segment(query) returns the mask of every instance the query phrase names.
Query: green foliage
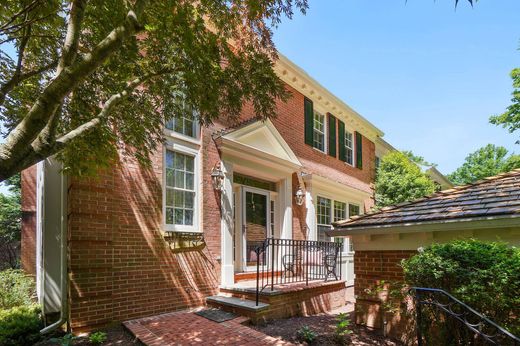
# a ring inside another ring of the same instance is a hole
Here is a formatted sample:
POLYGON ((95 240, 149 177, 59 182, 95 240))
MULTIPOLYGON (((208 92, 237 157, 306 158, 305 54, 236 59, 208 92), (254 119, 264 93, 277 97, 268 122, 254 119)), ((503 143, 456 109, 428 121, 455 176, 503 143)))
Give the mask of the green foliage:
POLYGON ((21 201, 20 192, 21 188, 20 181, 20 174, 17 174, 3 182, 8 186, 10 193, 6 195, 0 193, 0 270, 7 268, 16 268, 19 264, 19 243, 21 235, 21 201))
POLYGON ((39 306, 34 305, 28 306, 20 306, 5 310, 0 310, 0 345, 7 346, 31 345, 40 339, 40 329, 44 327, 40 315, 39 306))
POLYGON ((382 207, 413 200, 433 193, 435 190, 435 186, 432 180, 422 172, 420 168, 414 163, 410 161, 407 155, 397 151, 390 153, 383 157, 379 167, 375 185, 376 199, 376 203, 377 207, 382 207))
POLYGON ((452 173, 448 175, 448 179, 453 183, 457 185, 472 183, 478 180, 512 170, 520 167, 520 155, 512 154, 508 156, 508 151, 505 147, 489 144, 466 156, 464 164, 452 173))
POLYGON ((0 180, 58 151, 67 171, 78 174, 94 173, 98 167, 109 167, 120 151, 130 154, 143 163, 150 163, 149 156, 162 141, 164 121, 172 117, 188 116, 186 109, 197 109, 196 120, 205 125, 220 117, 236 121, 245 102, 252 106, 251 116, 274 117, 277 99, 286 100, 289 94, 273 69, 277 54, 272 38, 274 28, 285 18, 291 18, 294 11, 306 12, 307 0, 195 1, 103 0, 81 1, 56 0, 27 2, 19 0, 8 0, 0 8, 0 41, 5 43, 0 48, 0 120, 5 124, 7 140, 0 147, 5 155, 0 156, 0 180), (17 56, 8 56, 7 46, 15 47, 17 56))
POLYGON ((70 333, 68 333, 60 337, 51 338, 50 341, 54 343, 58 343, 61 346, 68 346, 73 345, 75 340, 79 338, 70 333))
POLYGON ((89 335, 89 339, 90 343, 95 344, 101 344, 106 341, 107 337, 107 334, 104 332, 99 331, 89 335))
POLYGON ((0 309, 9 309, 18 306, 27 306, 31 305, 33 301, 32 299, 35 289, 33 279, 25 274, 22 270, 8 269, 0 272, 0 309))
MULTIPOLYGON (((508 106, 505 112, 499 115, 492 116, 490 119, 491 124, 500 125, 505 128, 511 133, 514 132, 520 128, 520 68, 516 68, 511 71, 511 76, 513 83, 513 87, 514 89, 512 93, 511 104, 512 105, 508 106)), ((516 142, 518 143, 520 142, 520 140, 516 142)))
POLYGON ((402 262, 406 283, 411 286, 438 288, 445 290, 463 302, 515 334, 520 334, 520 284, 520 249, 498 242, 488 243, 475 240, 460 240, 449 243, 431 245, 418 254, 402 262))
POLYGON ((401 152, 410 159, 409 160, 419 165, 423 166, 434 167, 438 165, 427 161, 426 161, 424 157, 417 155, 415 155, 412 151, 406 150, 401 152))
POLYGON ((352 333, 352 331, 350 328, 351 321, 346 313, 339 313, 336 319, 336 324, 335 335, 338 337, 343 338, 343 337, 352 333))
POLYGON ((308 326, 304 326, 298 330, 297 335, 299 340, 303 342, 307 342, 309 344, 313 342, 316 338, 317 337, 317 333, 309 327, 308 326))

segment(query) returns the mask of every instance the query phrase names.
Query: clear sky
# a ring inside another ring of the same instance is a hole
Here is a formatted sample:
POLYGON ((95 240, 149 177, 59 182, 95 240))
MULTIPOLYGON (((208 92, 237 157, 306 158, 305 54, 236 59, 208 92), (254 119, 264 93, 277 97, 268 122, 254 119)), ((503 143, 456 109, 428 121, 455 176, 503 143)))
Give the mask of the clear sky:
POLYGON ((280 51, 384 132, 384 138, 398 149, 410 150, 437 164, 440 172, 449 173, 462 164, 467 154, 489 143, 504 146, 520 154, 520 145, 514 144, 520 134, 510 134, 504 129, 488 123, 489 116, 501 113, 510 102, 512 87, 509 72, 515 67, 520 67, 520 0, 481 0, 473 7, 461 0, 456 11, 452 0, 309 0, 310 7, 306 16, 298 15, 291 21, 285 20, 275 32, 275 41, 280 51))

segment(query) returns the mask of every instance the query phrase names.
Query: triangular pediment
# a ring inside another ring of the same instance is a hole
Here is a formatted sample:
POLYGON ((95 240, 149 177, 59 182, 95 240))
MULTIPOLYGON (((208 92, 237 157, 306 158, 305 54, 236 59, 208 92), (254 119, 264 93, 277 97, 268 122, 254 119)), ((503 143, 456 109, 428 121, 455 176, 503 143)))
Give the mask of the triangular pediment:
POLYGON ((301 164, 294 153, 285 141, 271 121, 268 119, 264 121, 259 120, 223 135, 222 138, 250 149, 252 154, 257 151, 273 156, 281 160, 289 162, 296 165, 301 166, 301 164))

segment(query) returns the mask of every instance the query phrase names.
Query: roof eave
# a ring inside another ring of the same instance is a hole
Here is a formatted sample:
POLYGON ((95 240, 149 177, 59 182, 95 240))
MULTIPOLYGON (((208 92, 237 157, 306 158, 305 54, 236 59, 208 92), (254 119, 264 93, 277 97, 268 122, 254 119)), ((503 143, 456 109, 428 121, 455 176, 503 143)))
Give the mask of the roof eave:
POLYGON ((413 233, 435 231, 443 231, 460 230, 470 228, 476 229, 520 227, 520 214, 508 214, 504 215, 498 215, 483 217, 462 218, 442 220, 437 220, 408 223, 402 223, 352 227, 344 226, 335 227, 334 230, 327 232, 331 237, 336 237, 358 235, 385 234, 400 233, 413 233))

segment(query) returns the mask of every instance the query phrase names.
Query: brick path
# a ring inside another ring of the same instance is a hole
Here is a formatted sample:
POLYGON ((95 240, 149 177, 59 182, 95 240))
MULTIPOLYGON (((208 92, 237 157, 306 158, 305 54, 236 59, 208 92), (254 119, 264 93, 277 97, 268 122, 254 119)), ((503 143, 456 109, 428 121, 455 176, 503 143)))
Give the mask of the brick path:
POLYGON ((272 337, 250 328, 242 324, 240 324, 248 320, 244 317, 239 317, 232 320, 221 323, 217 323, 195 314, 194 311, 183 311, 166 314, 124 322, 124 325, 142 342, 148 346, 187 345, 245 345, 249 346, 264 345, 292 345, 292 344, 272 337))

